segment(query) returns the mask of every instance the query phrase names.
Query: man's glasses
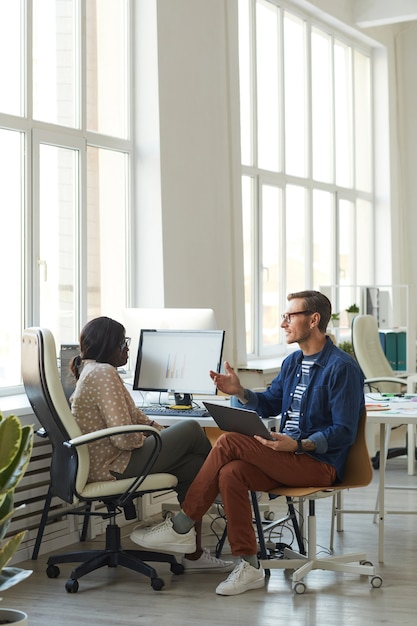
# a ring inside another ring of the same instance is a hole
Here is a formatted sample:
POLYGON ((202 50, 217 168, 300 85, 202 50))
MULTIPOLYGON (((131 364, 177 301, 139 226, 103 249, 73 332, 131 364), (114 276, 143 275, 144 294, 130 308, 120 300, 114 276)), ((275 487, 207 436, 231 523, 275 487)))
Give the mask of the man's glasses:
POLYGON ((124 341, 120 344, 120 350, 122 351, 129 347, 131 342, 131 338, 129 337, 125 337, 124 341))
POLYGON ((308 310, 304 310, 306 311, 302 311, 287 313, 285 313, 281 315, 282 321, 286 323, 287 324, 291 324, 293 315, 294 316, 303 314, 304 315, 312 314, 315 311, 308 310))

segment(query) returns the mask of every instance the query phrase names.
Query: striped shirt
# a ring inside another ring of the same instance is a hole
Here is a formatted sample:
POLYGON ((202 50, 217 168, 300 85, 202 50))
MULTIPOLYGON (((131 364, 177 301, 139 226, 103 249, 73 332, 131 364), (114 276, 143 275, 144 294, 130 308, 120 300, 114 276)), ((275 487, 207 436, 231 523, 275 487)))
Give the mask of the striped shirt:
POLYGON ((300 432, 299 423, 301 403, 302 397, 308 385, 310 378, 310 371, 318 356, 319 353, 314 355, 304 357, 301 366, 301 377, 294 391, 292 402, 290 408, 287 413, 287 417, 283 431, 283 432, 297 441, 300 437, 301 433, 300 432))

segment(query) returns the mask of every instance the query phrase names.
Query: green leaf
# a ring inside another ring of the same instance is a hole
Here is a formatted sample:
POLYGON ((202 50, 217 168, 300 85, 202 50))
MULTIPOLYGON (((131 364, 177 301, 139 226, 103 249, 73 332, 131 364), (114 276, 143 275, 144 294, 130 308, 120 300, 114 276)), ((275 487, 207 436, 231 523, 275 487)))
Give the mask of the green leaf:
MULTIPOLYGON (((33 428, 29 426, 22 426, 18 417, 14 415, 5 418, 0 414, 0 541, 5 536, 14 512, 14 490, 21 480, 30 461, 33 442, 33 428)), ((5 567, 15 553, 26 532, 22 531, 11 538, 0 548, 0 590, 6 589, 28 576, 31 572, 15 568, 5 567)))
POLYGON ((4 537, 6 533, 12 517, 14 512, 13 501, 13 489, 8 492, 0 496, 0 541, 4 537))
POLYGON ((5 567, 15 553, 27 531, 23 531, 18 533, 5 543, 0 550, 0 571, 5 567))
POLYGON ((13 455, 8 453, 8 464, 5 468, 0 470, 0 492, 8 491, 15 488, 22 478, 30 460, 33 442, 33 428, 30 426, 21 426, 17 416, 11 416, 0 424, 0 429, 6 425, 10 419, 12 425, 6 428, 5 432, 0 431, 0 453, 7 455, 2 436, 6 435, 5 440, 7 441, 9 449, 13 450, 13 455), (14 419, 10 418, 16 418, 19 428, 17 433, 14 419))
POLYGON ((19 568, 11 567, 6 567, 0 574, 0 591, 3 591, 7 589, 28 577, 32 572, 32 570, 24 570, 19 568))
POLYGON ((17 416, 12 415, 4 419, 0 423, 0 477, 2 478, 4 472, 7 472, 9 466, 15 458, 19 450, 22 433, 22 428, 19 420, 17 416))

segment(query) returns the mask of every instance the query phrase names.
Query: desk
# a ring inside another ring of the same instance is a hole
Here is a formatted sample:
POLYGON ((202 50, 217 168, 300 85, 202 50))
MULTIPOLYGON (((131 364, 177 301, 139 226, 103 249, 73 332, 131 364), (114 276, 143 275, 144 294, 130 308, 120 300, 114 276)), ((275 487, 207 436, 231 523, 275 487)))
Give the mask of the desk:
MULTIPOLYGON (((378 501, 375 513, 377 514, 379 519, 378 542, 378 558, 379 562, 384 562, 384 528, 385 516, 388 514, 417 514, 417 511, 389 510, 385 510, 385 480, 386 458, 387 453, 386 444, 386 428, 388 425, 393 426, 397 426, 401 424, 408 424, 414 433, 414 428, 417 424, 417 404, 415 411, 400 411, 399 407, 392 403, 393 408, 388 411, 373 411, 368 406, 367 415, 367 422, 379 424, 380 428, 380 463, 379 474, 378 501)), ((411 443, 415 446, 414 439, 411 443)))
POLYGON ((222 432, 219 428, 214 420, 211 416, 207 417, 188 417, 186 416, 182 418, 177 416, 153 415, 152 417, 156 422, 162 426, 169 426, 179 422, 185 419, 197 421, 205 432, 207 437, 210 441, 212 447, 222 432))
MULTIPOLYGON (((155 415, 151 417, 156 420, 155 421, 164 426, 168 426, 176 423, 182 419, 190 419, 198 422, 205 432, 212 445, 215 443, 218 438, 224 431, 222 431, 212 417, 187 417, 183 418, 175 416, 161 416, 155 415)), ((279 421, 275 418, 269 418, 267 426, 270 430, 279 426, 279 421)))
MULTIPOLYGON (((211 416, 207 417, 189 417, 185 416, 182 418, 181 416, 163 415, 153 415, 151 419, 153 419, 159 424, 163 426, 168 426, 174 424, 183 419, 192 419, 196 421, 204 428, 218 428, 216 423, 211 416)), ((224 404, 228 406, 230 402, 229 397, 217 396, 210 396, 206 397, 196 398, 196 404, 204 408, 201 402, 204 400, 215 403, 224 404)), ((132 389, 130 385, 127 388, 134 401, 136 406, 146 412, 146 408, 143 405, 143 394, 140 392, 132 389)))
MULTIPOLYGON (((169 426, 185 419, 191 419, 198 422, 203 428, 213 428, 220 432, 221 432, 213 418, 211 416, 205 417, 190 417, 178 415, 152 415, 152 418, 158 423, 163 426, 169 426)), ((222 404, 226 406, 230 406, 230 398, 226 396, 217 395, 219 396, 193 397, 197 405, 203 408, 202 400, 216 404, 222 404)), ((128 388, 129 392, 138 408, 142 408, 143 398, 141 393, 128 388)), ((279 418, 271 417, 268 420, 267 428, 271 429, 279 426, 279 418)), ((143 410, 146 414, 146 409, 144 406, 143 410)))

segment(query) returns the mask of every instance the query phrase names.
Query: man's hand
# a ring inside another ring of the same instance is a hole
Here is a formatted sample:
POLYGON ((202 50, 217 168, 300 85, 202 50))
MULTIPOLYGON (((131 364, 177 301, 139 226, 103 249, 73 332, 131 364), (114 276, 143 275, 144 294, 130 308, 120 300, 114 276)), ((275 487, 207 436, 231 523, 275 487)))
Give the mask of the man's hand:
POLYGON ((294 439, 287 435, 279 433, 272 432, 271 435, 275 441, 268 440, 264 438, 257 435, 253 435, 255 439, 264 445, 276 451, 283 452, 290 452, 294 453, 297 449, 297 443, 294 439))
POLYGON ((235 395, 239 397, 239 399, 244 399, 244 389, 242 386, 238 377, 228 362, 224 362, 225 374, 221 374, 217 372, 210 371, 210 376, 217 388, 220 392, 230 395, 235 395))

